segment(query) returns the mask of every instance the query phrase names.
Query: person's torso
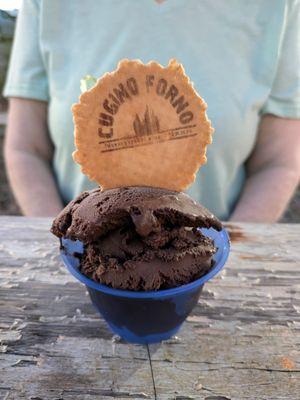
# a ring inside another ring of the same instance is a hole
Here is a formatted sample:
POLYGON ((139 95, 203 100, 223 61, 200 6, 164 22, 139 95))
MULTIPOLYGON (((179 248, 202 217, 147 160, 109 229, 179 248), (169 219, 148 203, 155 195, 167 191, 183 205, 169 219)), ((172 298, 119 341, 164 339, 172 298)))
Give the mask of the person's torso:
POLYGON ((243 164, 253 149, 259 117, 259 111, 269 95, 276 68, 285 4, 283 0, 262 1, 220 0, 191 0, 187 2, 180 0, 166 0, 160 4, 153 0, 112 0, 108 1, 78 0, 41 0, 40 45, 49 81, 50 100, 49 107, 49 123, 51 136, 55 146, 54 166, 59 186, 66 203, 82 190, 94 187, 95 183, 89 182, 72 159, 74 144, 71 104, 77 102, 80 91, 80 79, 87 74, 99 77, 106 72, 115 69, 120 58, 141 59, 144 63, 154 59, 165 66, 172 57, 183 64, 187 74, 194 83, 195 88, 208 104, 207 113, 215 129, 212 145, 208 147, 208 163, 199 170, 196 181, 188 191, 194 197, 218 216, 226 219, 240 192, 245 176, 243 164))

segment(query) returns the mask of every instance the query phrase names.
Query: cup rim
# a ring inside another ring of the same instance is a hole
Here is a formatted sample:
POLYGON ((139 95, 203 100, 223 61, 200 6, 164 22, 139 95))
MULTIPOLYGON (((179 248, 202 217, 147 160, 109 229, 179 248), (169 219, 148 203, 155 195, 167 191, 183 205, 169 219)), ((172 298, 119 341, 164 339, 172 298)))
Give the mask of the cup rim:
MULTIPOLYGON (((228 258, 230 250, 230 242, 229 235, 226 229, 223 227, 222 231, 217 231, 212 228, 210 229, 200 229, 207 232, 212 231, 213 233, 213 239, 220 235, 220 239, 222 244, 222 248, 221 259, 213 267, 209 272, 198 279, 186 284, 173 288, 154 291, 135 291, 116 289, 110 287, 96 282, 82 274, 76 267, 71 264, 63 248, 60 250, 60 254, 63 261, 70 273, 81 282, 90 288, 110 295, 131 298, 143 298, 141 299, 150 298, 159 298, 172 296, 184 293, 197 288, 205 283, 216 275, 224 266, 228 258)), ((220 251, 219 247, 218 251, 220 251)))

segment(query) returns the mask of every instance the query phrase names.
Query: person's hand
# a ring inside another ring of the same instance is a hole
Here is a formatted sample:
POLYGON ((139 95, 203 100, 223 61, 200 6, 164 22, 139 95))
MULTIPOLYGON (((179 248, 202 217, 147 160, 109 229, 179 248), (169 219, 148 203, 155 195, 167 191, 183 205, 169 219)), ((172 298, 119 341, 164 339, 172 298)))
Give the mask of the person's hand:
POLYGON ((257 141, 254 149, 246 165, 247 169, 247 179, 240 198, 230 218, 231 221, 256 222, 275 222, 281 217, 287 206, 299 182, 300 174, 300 120, 296 120, 276 117, 272 115, 264 115, 259 126, 257 141))
POLYGON ((48 133, 47 124, 47 103, 33 100, 16 98, 11 98, 9 102, 9 110, 4 151, 7 171, 12 189, 23 213, 29 216, 55 216, 62 208, 62 202, 59 195, 52 172, 51 166, 53 151, 53 147, 48 133))

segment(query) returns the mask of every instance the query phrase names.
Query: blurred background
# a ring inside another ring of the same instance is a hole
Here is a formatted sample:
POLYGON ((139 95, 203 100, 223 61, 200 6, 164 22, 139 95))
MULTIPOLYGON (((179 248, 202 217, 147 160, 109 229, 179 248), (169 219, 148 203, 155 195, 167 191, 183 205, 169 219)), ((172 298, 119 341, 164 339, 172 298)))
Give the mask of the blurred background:
MULTIPOLYGON (((13 40, 14 30, 16 19, 22 0, 0 0, 0 215, 19 215, 20 212, 11 192, 5 170, 3 155, 3 146, 5 134, 5 129, 7 117, 7 101, 2 97, 2 92, 9 60, 10 52, 13 40)), ((292 200, 288 209, 282 219, 282 222, 300 222, 300 189, 299 187, 292 200)))
POLYGON ((12 195, 7 180, 5 170, 3 155, 3 147, 7 110, 7 102, 2 96, 2 90, 4 83, 9 60, 11 46, 12 44, 15 24, 17 13, 21 3, 21 1, 9 0, 0 0, 0 215, 7 214, 14 215, 20 213, 12 195))

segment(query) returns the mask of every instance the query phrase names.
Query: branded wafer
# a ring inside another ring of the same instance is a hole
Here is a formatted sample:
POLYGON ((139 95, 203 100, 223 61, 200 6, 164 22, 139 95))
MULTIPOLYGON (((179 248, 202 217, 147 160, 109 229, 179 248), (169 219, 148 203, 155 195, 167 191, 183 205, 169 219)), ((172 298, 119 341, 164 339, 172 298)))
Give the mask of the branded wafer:
POLYGON ((114 72, 107 73, 97 81, 95 85, 80 96, 79 103, 73 106, 76 150, 73 154, 74 160, 81 165, 82 172, 95 181, 104 189, 128 186, 147 186, 164 188, 179 191, 183 190, 194 181, 196 173, 200 166, 206 162, 206 146, 210 143, 213 130, 206 114, 206 103, 195 91, 181 64, 172 59, 166 68, 155 62, 144 64, 138 60, 122 60, 114 72))

